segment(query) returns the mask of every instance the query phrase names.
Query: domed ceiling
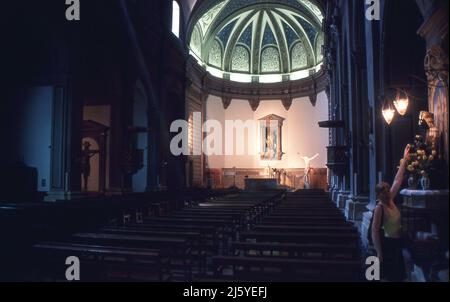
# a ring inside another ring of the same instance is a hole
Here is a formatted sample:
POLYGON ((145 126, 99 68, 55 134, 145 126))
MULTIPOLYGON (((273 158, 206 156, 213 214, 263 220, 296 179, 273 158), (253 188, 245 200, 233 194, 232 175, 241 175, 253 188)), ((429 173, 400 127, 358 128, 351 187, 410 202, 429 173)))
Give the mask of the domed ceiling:
POLYGON ((189 34, 189 46, 192 55, 214 76, 241 82, 277 82, 289 80, 294 80, 307 77, 319 69, 323 58, 321 52, 323 41, 322 23, 323 17, 321 10, 312 0, 281 0, 275 1, 253 0, 217 0, 208 2, 200 8, 189 34))

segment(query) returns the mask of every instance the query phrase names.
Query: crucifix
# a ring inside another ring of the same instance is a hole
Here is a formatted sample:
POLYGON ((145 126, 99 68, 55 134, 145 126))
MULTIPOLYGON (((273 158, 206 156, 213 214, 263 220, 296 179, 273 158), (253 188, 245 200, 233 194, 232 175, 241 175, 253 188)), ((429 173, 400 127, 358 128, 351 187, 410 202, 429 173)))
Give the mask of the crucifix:
POLYGON ((310 180, 309 176, 311 168, 310 163, 310 162, 320 156, 317 154, 312 157, 302 156, 301 158, 305 161, 305 165, 304 180, 305 188, 309 188, 310 186, 310 180))
POLYGON ((90 149, 91 145, 89 142, 85 141, 83 144, 83 148, 81 154, 81 169, 83 178, 84 190, 85 191, 87 191, 88 179, 90 175, 91 168, 90 163, 90 159, 94 156, 99 153, 99 150, 92 150, 90 149))

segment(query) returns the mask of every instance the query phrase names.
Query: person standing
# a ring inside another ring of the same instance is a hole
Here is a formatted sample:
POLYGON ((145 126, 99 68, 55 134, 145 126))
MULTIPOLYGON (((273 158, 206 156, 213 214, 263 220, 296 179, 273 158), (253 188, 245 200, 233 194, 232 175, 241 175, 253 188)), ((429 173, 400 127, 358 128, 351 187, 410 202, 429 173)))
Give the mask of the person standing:
POLYGON ((394 202, 394 200, 402 185, 409 155, 410 145, 404 149, 404 155, 400 163, 400 165, 392 186, 384 182, 379 183, 376 188, 377 198, 377 205, 375 209, 372 225, 372 240, 381 265, 381 274, 383 279, 399 282, 405 280, 406 274, 402 251, 403 245, 401 231, 401 214, 394 202))

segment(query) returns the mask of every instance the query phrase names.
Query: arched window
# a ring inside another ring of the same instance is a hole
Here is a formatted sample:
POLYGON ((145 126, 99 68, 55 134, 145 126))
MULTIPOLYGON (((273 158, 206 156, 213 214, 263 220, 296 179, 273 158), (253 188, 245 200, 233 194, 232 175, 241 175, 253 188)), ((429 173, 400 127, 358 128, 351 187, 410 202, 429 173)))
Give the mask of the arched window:
POLYGON ((232 69, 233 71, 242 72, 249 72, 250 70, 250 55, 248 50, 244 46, 238 45, 234 48, 232 59, 232 69))
POLYGON ((267 47, 262 51, 261 56, 261 72, 266 73, 275 72, 279 72, 280 70, 280 59, 278 49, 274 47, 267 47))
POLYGON ((324 38, 322 34, 318 34, 318 35, 316 39, 316 61, 318 62, 322 62, 323 60, 322 47, 324 43, 324 38))
POLYGON ((180 26, 181 12, 179 3, 176 1, 172 1, 173 5, 172 10, 172 32, 175 36, 179 37, 180 35, 180 26))
POLYGON ((306 68, 308 65, 307 53, 305 48, 303 42, 298 42, 292 47, 291 54, 291 69, 294 70, 298 70, 306 68))
POLYGON ((209 54, 209 64, 219 68, 222 68, 222 48, 220 44, 217 40, 214 40, 211 47, 209 54))

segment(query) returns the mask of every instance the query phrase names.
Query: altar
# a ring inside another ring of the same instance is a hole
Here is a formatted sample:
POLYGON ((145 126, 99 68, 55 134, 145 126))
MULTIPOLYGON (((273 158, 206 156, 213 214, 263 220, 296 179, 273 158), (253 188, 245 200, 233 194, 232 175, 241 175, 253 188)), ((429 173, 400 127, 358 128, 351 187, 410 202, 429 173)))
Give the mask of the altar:
POLYGON ((401 206, 404 232, 413 237, 419 232, 429 232, 434 233, 444 240, 446 237, 448 242, 448 216, 449 200, 448 198, 449 190, 411 190, 405 189, 400 192, 400 194, 403 198, 403 202, 401 206))
POLYGON ((406 235, 407 241, 405 257, 406 262, 415 275, 420 275, 426 281, 433 281, 436 276, 433 276, 433 267, 449 262, 445 258, 445 254, 448 253, 449 227, 449 217, 448 206, 449 208, 448 190, 409 190, 405 189, 399 193, 403 198, 403 203, 401 204, 402 220, 402 227, 404 235, 406 235))
MULTIPOLYGON (((287 168, 276 170, 280 172, 268 176, 267 173, 266 168, 224 168, 222 169, 207 169, 206 173, 210 183, 211 188, 221 189, 233 187, 236 187, 240 189, 246 189, 246 181, 249 182, 249 186, 252 187, 257 186, 258 188, 262 182, 263 187, 273 188, 275 182, 277 187, 281 187, 296 191, 294 190, 304 189, 304 168, 287 168)), ((312 189, 327 189, 327 168, 316 168, 311 171, 310 176, 311 180, 310 184, 312 189)))
POLYGON ((271 178, 246 178, 245 181, 245 190, 250 191, 255 191, 273 189, 277 189, 278 185, 277 179, 271 178))

